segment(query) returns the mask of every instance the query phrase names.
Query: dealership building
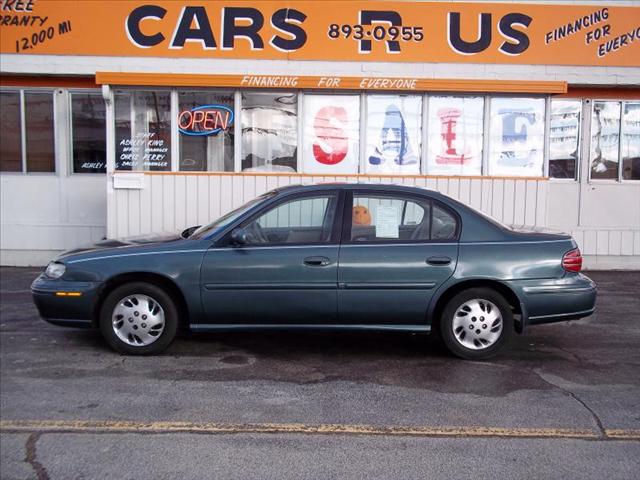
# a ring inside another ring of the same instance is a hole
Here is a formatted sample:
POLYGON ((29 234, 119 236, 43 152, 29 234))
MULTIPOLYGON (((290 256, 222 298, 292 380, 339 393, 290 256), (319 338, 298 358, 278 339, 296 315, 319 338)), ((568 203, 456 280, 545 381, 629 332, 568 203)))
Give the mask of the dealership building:
POLYGON ((43 265, 61 251, 103 239, 179 230, 208 222, 266 191, 284 185, 335 182, 397 183, 437 190, 474 207, 508 225, 528 229, 548 229, 572 233, 581 248, 587 268, 640 269, 640 2, 507 2, 483 3, 403 1, 272 1, 256 2, 189 0, 104 1, 0 0, 0 264, 5 265, 43 265))

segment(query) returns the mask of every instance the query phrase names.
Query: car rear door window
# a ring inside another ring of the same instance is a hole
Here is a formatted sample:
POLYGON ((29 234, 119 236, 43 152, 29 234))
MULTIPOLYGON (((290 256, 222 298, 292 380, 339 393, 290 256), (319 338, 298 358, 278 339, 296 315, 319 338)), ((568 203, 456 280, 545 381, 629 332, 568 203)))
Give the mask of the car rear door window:
POLYGON ((416 240, 429 240, 430 216, 431 202, 394 196, 378 195, 365 195, 355 194, 353 199, 351 238, 351 242, 371 242, 401 240, 405 241, 416 240))
POLYGON ((409 242, 422 242, 438 240, 452 240, 456 238, 457 226, 455 217, 444 208, 429 199, 397 195, 367 194, 354 193, 352 211, 350 241, 355 243, 404 241, 409 242))
POLYGON ((298 198, 281 203, 247 223, 244 227, 248 235, 249 244, 258 245, 301 244, 326 243, 330 241, 335 215, 337 200, 337 194, 324 194, 320 195, 298 198))

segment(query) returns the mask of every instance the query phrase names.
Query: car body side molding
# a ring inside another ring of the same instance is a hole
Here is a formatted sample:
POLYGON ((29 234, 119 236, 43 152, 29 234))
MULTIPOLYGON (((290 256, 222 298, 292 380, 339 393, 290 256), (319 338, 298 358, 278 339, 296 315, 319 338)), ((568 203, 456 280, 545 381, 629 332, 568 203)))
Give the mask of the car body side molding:
POLYGON ((330 331, 397 331, 429 333, 432 328, 428 325, 379 325, 357 324, 204 324, 191 324, 190 327, 194 332, 219 331, 227 331, 276 330, 285 331, 289 330, 330 331))
POLYGON ((236 284, 209 283, 204 285, 206 290, 317 290, 336 289, 337 287, 336 283, 248 283, 236 284))
POLYGON ((383 290, 392 289, 401 289, 424 290, 430 290, 436 286, 436 282, 420 283, 381 283, 361 282, 356 283, 347 283, 339 284, 339 288, 350 289, 385 289, 383 290))

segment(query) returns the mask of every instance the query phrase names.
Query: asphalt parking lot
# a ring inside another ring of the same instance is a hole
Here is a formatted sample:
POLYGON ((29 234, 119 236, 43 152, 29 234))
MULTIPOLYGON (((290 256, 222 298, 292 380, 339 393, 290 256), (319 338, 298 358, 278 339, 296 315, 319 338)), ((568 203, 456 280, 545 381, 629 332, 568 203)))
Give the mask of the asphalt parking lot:
POLYGON ((524 336, 516 336, 507 351, 488 362, 468 362, 450 357, 436 340, 421 335, 395 334, 230 333, 211 335, 182 334, 164 356, 142 358, 121 356, 108 349, 97 332, 54 327, 39 320, 28 289, 39 269, 1 268, 0 273, 0 478, 5 479, 118 479, 381 478, 499 478, 628 479, 640 477, 640 272, 591 272, 600 288, 596 314, 589 319, 533 328, 524 336))

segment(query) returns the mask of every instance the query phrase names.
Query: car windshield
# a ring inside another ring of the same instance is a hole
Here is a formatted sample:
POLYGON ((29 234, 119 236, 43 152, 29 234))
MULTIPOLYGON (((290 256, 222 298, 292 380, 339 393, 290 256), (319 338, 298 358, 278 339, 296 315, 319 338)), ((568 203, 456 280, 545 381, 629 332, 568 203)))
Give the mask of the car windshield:
POLYGON ((273 192, 268 192, 252 200, 220 217, 212 223, 200 227, 189 237, 195 239, 200 239, 205 237, 217 229, 225 227, 234 221, 257 204, 269 198, 273 197, 277 193, 272 191, 273 192))

